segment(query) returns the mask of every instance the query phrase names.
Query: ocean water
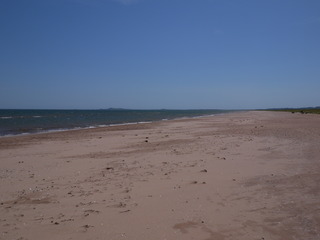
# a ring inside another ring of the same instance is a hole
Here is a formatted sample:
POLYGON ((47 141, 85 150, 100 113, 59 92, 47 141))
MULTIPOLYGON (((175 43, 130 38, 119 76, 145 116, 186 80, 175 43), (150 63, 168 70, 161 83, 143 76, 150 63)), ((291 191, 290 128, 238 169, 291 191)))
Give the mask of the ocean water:
POLYGON ((90 128, 106 126, 117 124, 124 124, 144 122, 149 122, 187 117, 195 117, 208 115, 219 114, 227 112, 226 110, 119 110, 109 109, 107 110, 0 110, 0 136, 14 135, 36 133, 52 131, 57 131, 81 128, 90 128))

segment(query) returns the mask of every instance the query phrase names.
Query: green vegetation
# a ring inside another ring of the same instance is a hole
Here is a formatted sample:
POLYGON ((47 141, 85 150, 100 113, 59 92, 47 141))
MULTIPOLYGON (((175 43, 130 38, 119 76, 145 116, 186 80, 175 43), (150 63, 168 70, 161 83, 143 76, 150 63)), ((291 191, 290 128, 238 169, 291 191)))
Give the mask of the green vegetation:
POLYGON ((320 114, 320 108, 305 108, 293 109, 287 108, 289 109, 268 109, 268 111, 276 111, 289 112, 293 113, 310 114, 320 114))

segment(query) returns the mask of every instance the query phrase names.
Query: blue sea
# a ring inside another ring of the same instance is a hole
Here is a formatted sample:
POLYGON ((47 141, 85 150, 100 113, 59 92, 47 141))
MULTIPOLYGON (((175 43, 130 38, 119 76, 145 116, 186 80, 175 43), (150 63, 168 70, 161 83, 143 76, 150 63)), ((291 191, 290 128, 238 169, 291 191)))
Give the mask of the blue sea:
POLYGON ((188 117, 194 117, 224 113, 229 111, 223 110, 128 110, 118 109, 96 110, 10 110, 0 110, 0 136, 15 135, 65 130, 87 128, 93 128, 121 124, 149 122, 174 119, 188 117))

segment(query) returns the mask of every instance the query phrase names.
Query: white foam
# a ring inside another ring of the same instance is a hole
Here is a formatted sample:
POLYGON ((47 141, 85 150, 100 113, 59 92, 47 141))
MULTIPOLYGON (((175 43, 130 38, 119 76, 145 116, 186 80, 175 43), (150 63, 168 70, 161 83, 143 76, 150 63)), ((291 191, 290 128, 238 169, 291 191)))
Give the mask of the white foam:
POLYGON ((0 119, 12 119, 14 117, 0 117, 0 119))

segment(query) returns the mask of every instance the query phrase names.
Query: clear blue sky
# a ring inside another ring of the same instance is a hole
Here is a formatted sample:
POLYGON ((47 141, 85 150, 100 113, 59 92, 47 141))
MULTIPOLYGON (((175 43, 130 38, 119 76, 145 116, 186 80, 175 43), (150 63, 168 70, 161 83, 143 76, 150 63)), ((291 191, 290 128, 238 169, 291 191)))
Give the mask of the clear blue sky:
POLYGON ((145 109, 170 108, 175 109, 198 108, 221 108, 225 109, 320 106, 320 0, 314 0, 0 0, 0 108, 71 108, 90 109, 114 107, 145 109))

